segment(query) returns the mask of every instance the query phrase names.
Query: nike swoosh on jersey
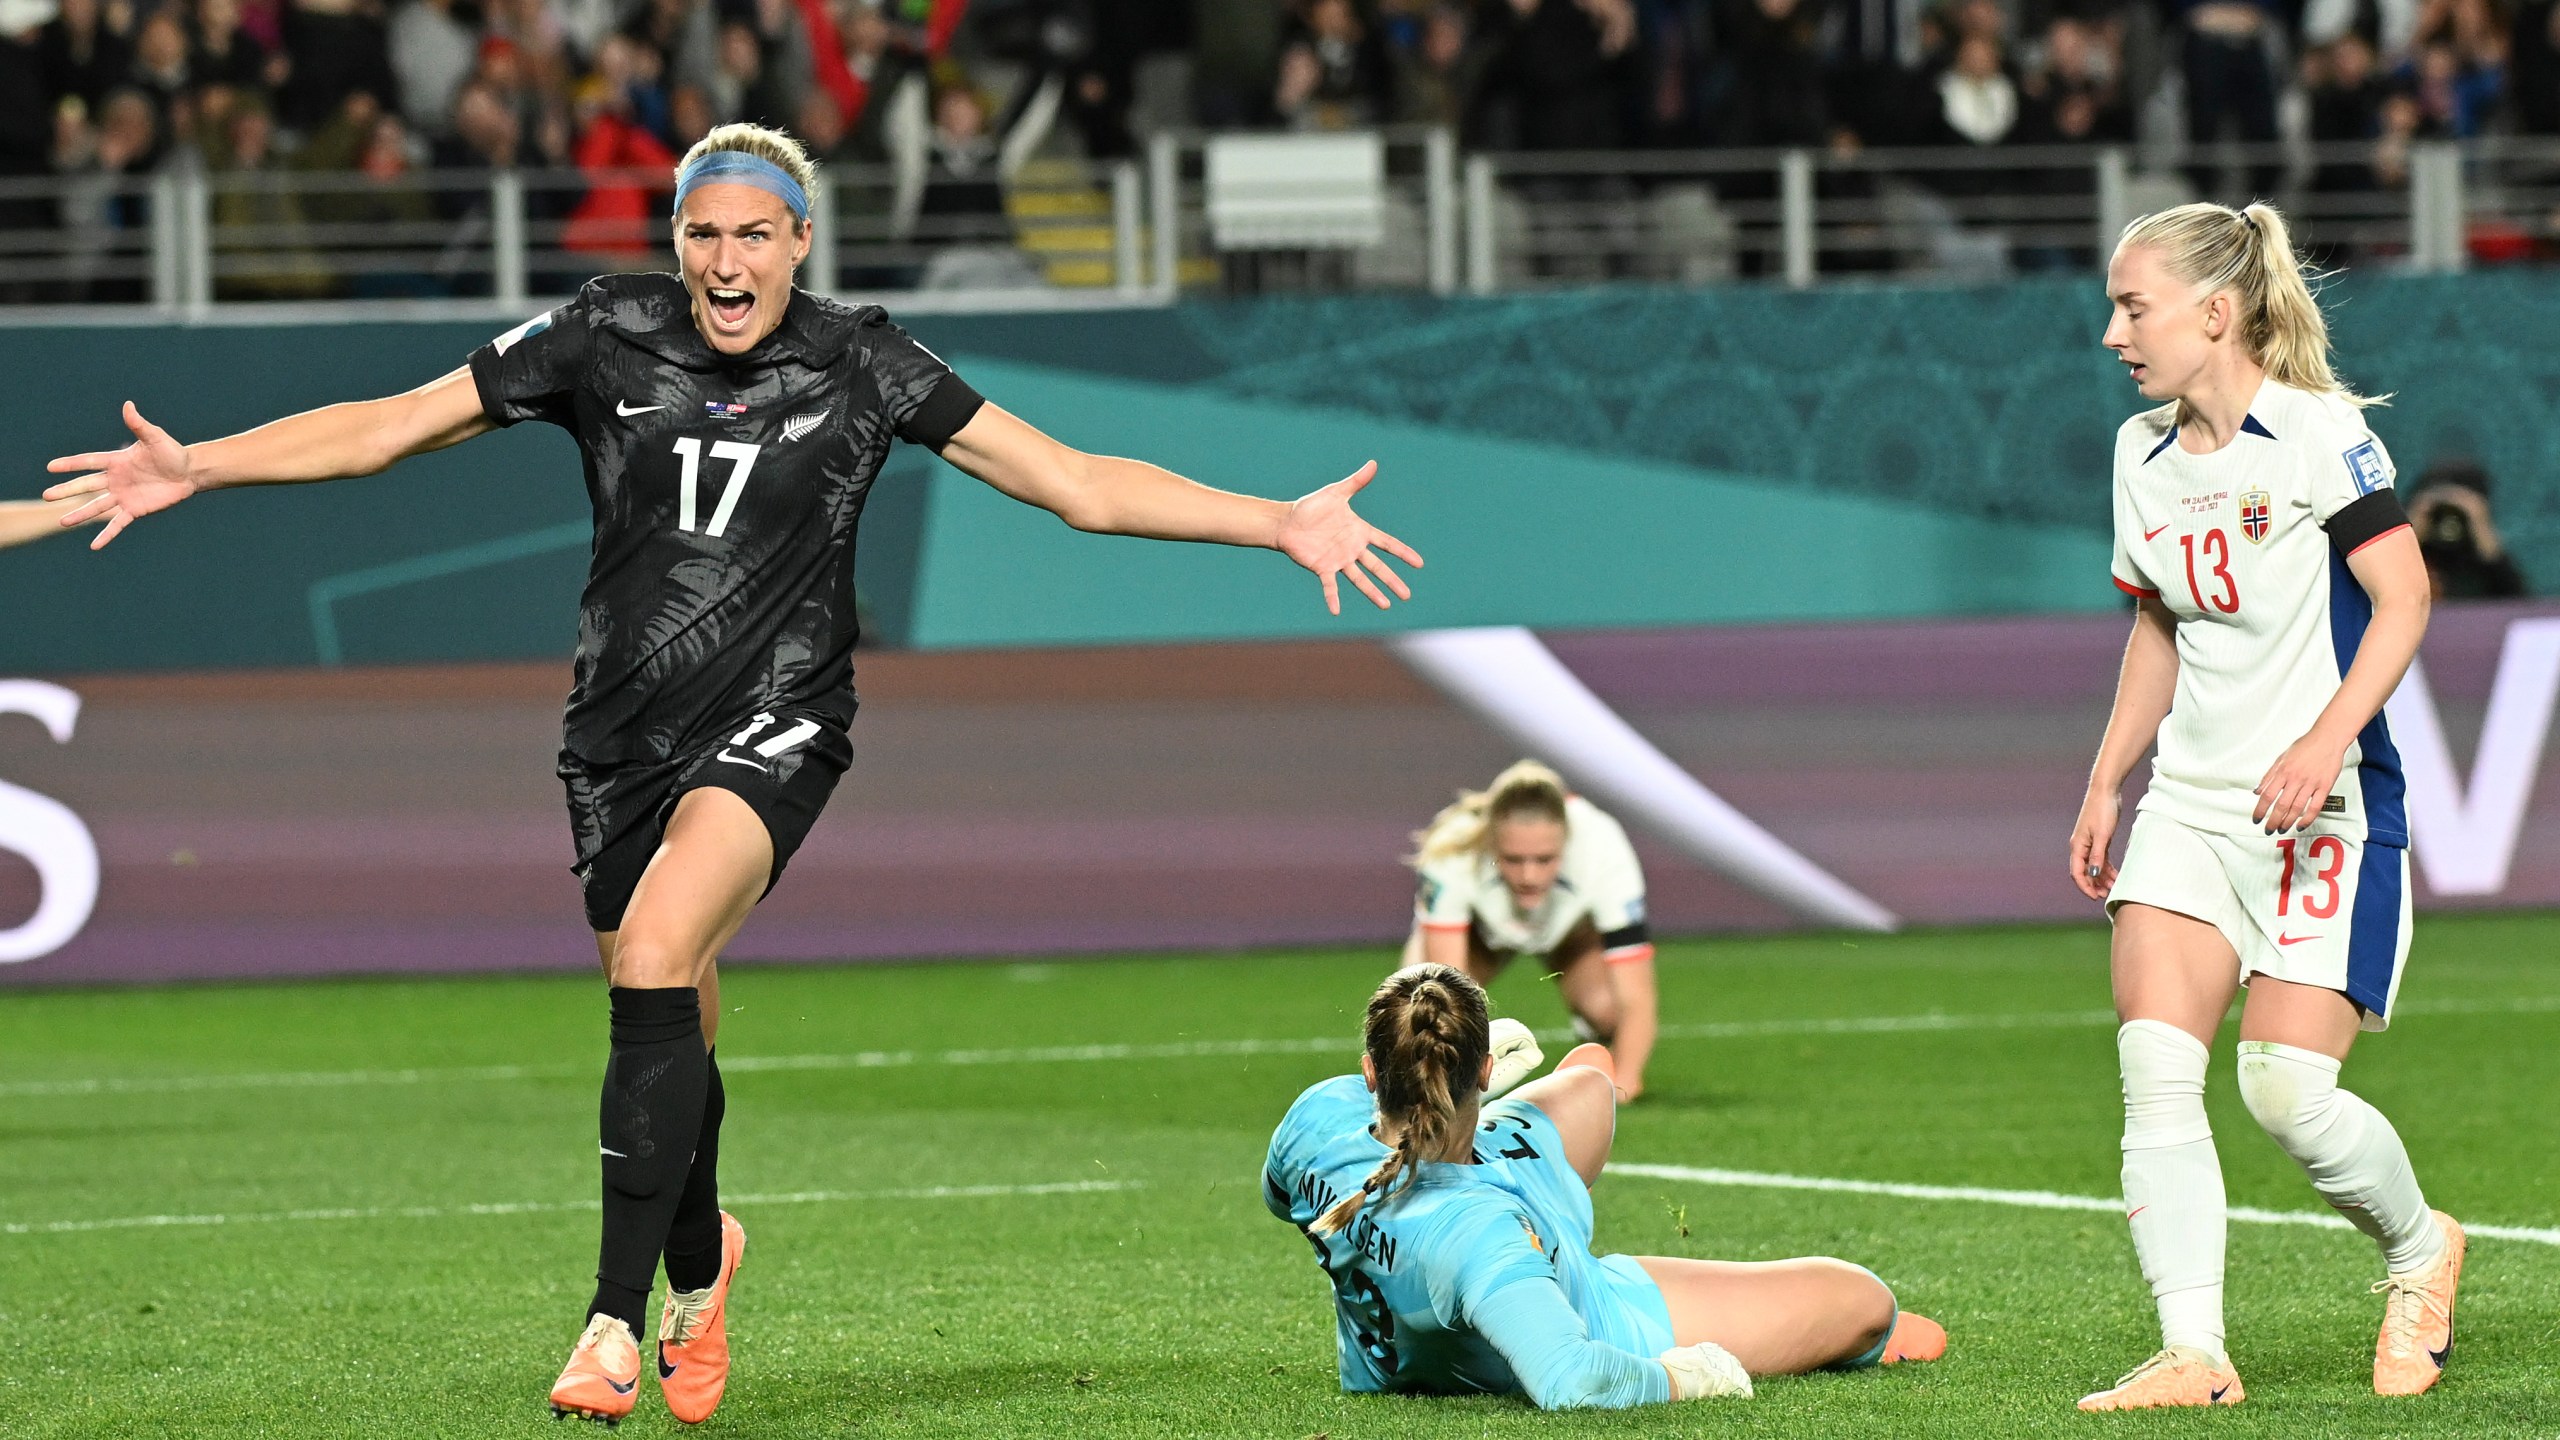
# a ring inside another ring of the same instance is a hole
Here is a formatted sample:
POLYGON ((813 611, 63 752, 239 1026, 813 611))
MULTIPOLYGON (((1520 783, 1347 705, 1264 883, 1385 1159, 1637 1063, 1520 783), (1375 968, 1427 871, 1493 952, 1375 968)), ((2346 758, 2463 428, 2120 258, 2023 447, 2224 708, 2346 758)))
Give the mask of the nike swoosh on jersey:
POLYGON ((2279 934, 2278 941, 2279 946, 2288 946, 2318 939, 2319 935, 2303 936, 2294 936, 2279 934))
POLYGON ((722 762, 735 764, 758 770, 761 774, 767 768, 758 762, 731 754, 724 750, 715 757, 722 762))
POLYGON ((605 1157, 618 1158, 630 1158, 623 1153, 600 1146, 600 1155, 605 1157))
POLYGON ((616 413, 623 418, 668 408, 664 404, 639 407, 631 407, 627 401, 617 401, 616 413))
POLYGON ((2150 541, 2170 527, 2167 523, 2144 534, 2144 541, 2150 541))

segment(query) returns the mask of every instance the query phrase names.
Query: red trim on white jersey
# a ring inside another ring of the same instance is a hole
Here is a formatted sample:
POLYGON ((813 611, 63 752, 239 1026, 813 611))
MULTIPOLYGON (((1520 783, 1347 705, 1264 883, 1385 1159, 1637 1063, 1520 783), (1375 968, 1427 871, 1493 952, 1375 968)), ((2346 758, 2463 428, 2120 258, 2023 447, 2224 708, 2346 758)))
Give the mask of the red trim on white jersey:
POLYGON ((2111 579, 2116 587, 2127 594, 2142 598, 2157 599, 2160 594, 2159 590, 2137 586, 2111 574, 2111 579))

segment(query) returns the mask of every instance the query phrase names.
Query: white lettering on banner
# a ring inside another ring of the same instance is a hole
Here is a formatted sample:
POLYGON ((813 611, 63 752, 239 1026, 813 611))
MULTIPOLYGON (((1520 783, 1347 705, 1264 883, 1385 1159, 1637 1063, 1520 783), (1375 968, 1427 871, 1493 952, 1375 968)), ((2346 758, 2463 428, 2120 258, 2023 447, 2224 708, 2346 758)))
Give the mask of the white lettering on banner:
MULTIPOLYGON (((40 891, 35 914, 14 929, 0 930, 0 963, 19 963, 47 955, 69 943, 83 929, 94 910, 99 884, 99 855, 92 835, 80 818, 57 800, 21 787, 0 781, 0 847, 26 857, 37 869, 40 891)), ((66 688, 37 680, 0 681, 0 715, 29 715, 43 724, 57 743, 69 743, 81 705, 80 697, 66 688)))
POLYGON ((2560 690, 2560 617, 2513 621, 2506 631, 2468 788, 2457 773, 2423 666, 2415 662, 2385 708, 2404 763, 2414 859, 2433 891, 2443 895, 2492 895, 2504 891, 2560 690))

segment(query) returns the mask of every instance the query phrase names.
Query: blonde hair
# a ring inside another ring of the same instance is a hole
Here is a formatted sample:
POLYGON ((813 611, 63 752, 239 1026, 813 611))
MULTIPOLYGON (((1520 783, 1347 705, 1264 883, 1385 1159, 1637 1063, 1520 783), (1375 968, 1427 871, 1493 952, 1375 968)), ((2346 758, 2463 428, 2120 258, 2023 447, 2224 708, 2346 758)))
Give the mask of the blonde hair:
POLYGON ((1424 828, 1412 836, 1417 851, 1408 862, 1416 865, 1485 849, 1496 825, 1522 815, 1567 824, 1567 788, 1556 771, 1535 760, 1523 758, 1503 771, 1485 791, 1463 791, 1424 828))
POLYGON ((2360 396, 2339 379, 2330 364, 2328 328, 2300 256, 2293 247, 2286 222, 2276 208, 2260 202, 2239 210, 2212 203, 2192 203, 2138 218, 2124 229, 2117 252, 2145 246, 2156 250, 2167 270, 2206 295, 2229 289, 2239 298, 2238 335, 2250 358, 2278 383, 2317 394, 2333 394, 2358 407, 2383 403, 2382 398, 2360 396))
POLYGON ((1419 1163, 1458 1138, 1461 1106, 1475 1097, 1490 1047, 1486 992, 1463 971, 1428 963, 1399 971, 1383 982, 1367 1005, 1363 1047, 1374 1071, 1378 1114, 1401 1128, 1394 1149, 1357 1190, 1329 1207, 1309 1228, 1319 1236, 1343 1230, 1372 1196, 1383 1205, 1417 1176, 1419 1163))
MULTIPOLYGON (((675 168, 678 175, 701 157, 718 152, 739 152, 762 159, 783 169, 812 198, 819 187, 819 170, 800 143, 785 131, 749 123, 737 122, 714 127, 688 149, 675 168)), ((807 220, 795 216, 795 227, 806 228, 807 220)))

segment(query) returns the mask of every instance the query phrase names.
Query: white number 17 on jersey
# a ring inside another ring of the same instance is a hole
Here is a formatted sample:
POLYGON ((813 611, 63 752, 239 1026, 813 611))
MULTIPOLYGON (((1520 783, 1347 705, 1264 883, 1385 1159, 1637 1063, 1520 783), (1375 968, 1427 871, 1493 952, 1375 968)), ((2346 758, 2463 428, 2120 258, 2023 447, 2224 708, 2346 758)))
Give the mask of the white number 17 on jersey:
MULTIPOLYGON (((735 461, 728 484, 704 532, 710 538, 722 537, 760 450, 759 445, 723 440, 711 443, 710 457, 735 461)), ((679 483, 679 529, 689 532, 695 531, 698 512, 697 496, 702 446, 697 436, 676 438, 672 447, 682 462, 679 483)))

